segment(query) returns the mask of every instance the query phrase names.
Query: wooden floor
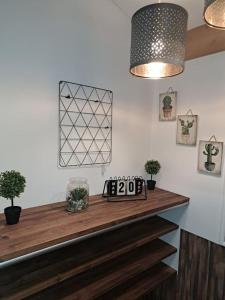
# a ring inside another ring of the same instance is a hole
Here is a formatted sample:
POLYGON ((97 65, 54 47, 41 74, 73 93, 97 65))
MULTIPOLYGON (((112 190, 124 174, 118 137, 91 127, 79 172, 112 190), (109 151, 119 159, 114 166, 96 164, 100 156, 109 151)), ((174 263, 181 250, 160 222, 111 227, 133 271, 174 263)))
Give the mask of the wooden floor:
POLYGON ((180 257, 178 283, 179 293, 179 300, 225 300, 225 248, 200 237, 185 231, 182 231, 181 238, 180 257))

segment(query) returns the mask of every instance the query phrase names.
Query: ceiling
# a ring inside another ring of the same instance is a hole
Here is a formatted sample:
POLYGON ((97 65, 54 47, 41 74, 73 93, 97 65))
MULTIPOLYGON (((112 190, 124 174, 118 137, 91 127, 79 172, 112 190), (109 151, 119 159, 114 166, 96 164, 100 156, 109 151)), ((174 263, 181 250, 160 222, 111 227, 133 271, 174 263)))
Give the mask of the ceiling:
POLYGON ((134 13, 135 12, 140 8, 146 5, 161 2, 168 2, 177 4, 182 6, 188 11, 189 15, 188 28, 193 28, 202 24, 203 24, 202 16, 204 5, 204 0, 176 0, 170 1, 171 0, 161 1, 154 0, 156 1, 148 0, 112 0, 112 2, 116 5, 122 10, 124 14, 131 18, 134 13))

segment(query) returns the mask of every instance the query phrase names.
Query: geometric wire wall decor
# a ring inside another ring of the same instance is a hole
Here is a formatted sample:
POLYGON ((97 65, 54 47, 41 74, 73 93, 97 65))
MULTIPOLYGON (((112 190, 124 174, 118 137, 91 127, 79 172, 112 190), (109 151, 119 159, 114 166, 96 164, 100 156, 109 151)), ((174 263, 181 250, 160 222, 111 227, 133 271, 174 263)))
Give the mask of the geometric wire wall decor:
POLYGON ((113 95, 112 91, 66 81, 60 81, 59 84, 59 167, 65 167, 99 165, 109 164, 111 162, 112 152, 112 111, 113 95))

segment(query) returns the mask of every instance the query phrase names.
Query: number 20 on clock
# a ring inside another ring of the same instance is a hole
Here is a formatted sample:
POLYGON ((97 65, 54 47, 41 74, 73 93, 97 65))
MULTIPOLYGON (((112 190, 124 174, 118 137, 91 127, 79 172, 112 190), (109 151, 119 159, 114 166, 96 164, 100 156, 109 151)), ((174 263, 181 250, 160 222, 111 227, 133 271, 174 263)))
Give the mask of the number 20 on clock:
POLYGON ((121 179, 122 180, 118 180, 117 187, 117 194, 118 196, 129 195, 135 195, 136 193, 136 184, 134 179, 125 180, 121 179))

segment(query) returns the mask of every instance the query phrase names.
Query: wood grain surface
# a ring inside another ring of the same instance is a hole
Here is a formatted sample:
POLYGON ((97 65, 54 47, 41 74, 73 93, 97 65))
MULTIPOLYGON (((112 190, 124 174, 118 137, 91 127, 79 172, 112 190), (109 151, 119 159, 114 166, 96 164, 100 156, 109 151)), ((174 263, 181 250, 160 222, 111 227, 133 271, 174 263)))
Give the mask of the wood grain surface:
POLYGON ((207 300, 225 300, 225 247, 223 247, 214 243, 210 243, 210 252, 209 269, 208 273, 209 273, 208 285, 207 300))
MULTIPOLYGON (((113 259, 109 262, 101 265, 95 268, 89 268, 88 271, 57 284, 27 299, 37 300, 45 299, 52 300, 65 299, 69 300, 82 299, 96 299, 108 291, 114 289, 118 290, 118 286, 129 281, 141 273, 144 272, 160 262, 164 258, 176 252, 176 249, 162 241, 158 240, 155 240, 126 254, 113 259)), ((105 295, 104 299, 109 299, 109 297, 105 295)), ((161 281, 162 273, 160 277, 161 281)))
POLYGON ((225 300, 225 247, 214 243, 188 232, 182 230, 180 249, 180 256, 178 278, 179 300, 225 300))
POLYGON ((171 276, 168 279, 164 281, 150 292, 149 294, 142 297, 141 296, 139 300, 178 300, 177 295, 177 274, 175 274, 171 276))
MULTIPOLYGON (((150 291, 155 289, 163 283, 167 281, 168 279, 173 278, 173 284, 172 288, 174 292, 174 280, 176 280, 176 271, 173 269, 162 263, 159 264, 148 270, 142 273, 116 288, 112 290, 106 294, 96 299, 99 300, 134 300, 138 299, 159 300, 176 300, 173 298, 167 298, 167 296, 174 296, 174 293, 173 294, 167 291, 166 298, 158 297, 157 295, 149 294, 150 291)), ((166 289, 171 288, 167 286, 166 289)))
POLYGON ((207 300, 208 273, 208 269, 210 249, 210 245, 209 241, 208 241, 188 232, 182 230, 181 236, 180 249, 179 269, 178 274, 179 299, 186 300, 207 300))
POLYGON ((93 196, 90 200, 90 206, 86 212, 71 214, 66 212, 64 208, 65 203, 57 203, 23 210, 20 223, 9 226, 5 225, 4 215, 0 214, 0 261, 8 260, 35 251, 91 233, 93 233, 102 229, 107 229, 113 226, 130 220, 134 220, 140 217, 158 213, 166 209, 190 202, 188 198, 165 190, 158 189, 148 193, 148 199, 140 201, 112 203, 107 201, 100 196, 93 196))
POLYGON ((190 60, 198 58, 204 56, 220 52, 225 50, 225 31, 211 28, 207 25, 203 25, 188 31, 187 35, 186 48, 186 60, 190 60))
MULTIPOLYGON (((54 285, 62 282, 81 273, 121 256, 146 245, 160 236, 177 229, 177 225, 159 217, 155 216, 120 228, 88 239, 42 255, 30 259, 11 266, 6 269, 0 269, 0 299, 14 300, 23 299, 41 291, 54 285)), ((158 255, 159 258, 175 251, 175 248, 164 244, 160 244, 164 246, 157 249, 162 251, 158 255)), ((150 253, 154 253, 150 248, 150 253)), ((155 258, 152 256, 151 262, 155 258)))

